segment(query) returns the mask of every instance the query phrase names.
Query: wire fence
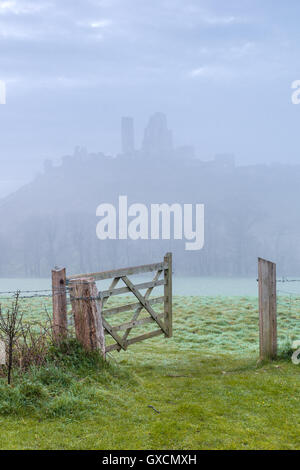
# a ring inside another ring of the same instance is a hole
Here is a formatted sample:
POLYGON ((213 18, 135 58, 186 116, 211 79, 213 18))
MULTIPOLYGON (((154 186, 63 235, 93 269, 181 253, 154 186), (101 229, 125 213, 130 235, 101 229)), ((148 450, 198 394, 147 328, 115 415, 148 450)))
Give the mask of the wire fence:
POLYGON ((19 300, 28 300, 36 298, 40 298, 51 299, 56 295, 60 295, 64 292, 68 297, 70 294, 70 289, 67 287, 64 287, 57 289, 27 290, 20 290, 0 291, 0 300, 11 300, 18 294, 19 300))
MULTIPOLYGON (((9 309, 17 294, 18 296, 19 304, 23 314, 23 318, 29 322, 49 320, 52 316, 52 304, 53 296, 63 294, 61 293, 66 293, 67 299, 67 303, 70 307, 71 302, 68 288, 65 287, 54 290, 50 289, 22 290, 7 290, 0 291, 0 305, 5 309, 9 309)), ((71 310, 69 307, 68 322, 68 326, 72 327, 74 324, 73 316, 71 314, 71 310)))
MULTIPOLYGON (((13 300, 17 293, 21 302, 27 303, 36 308, 39 306, 43 310, 46 306, 48 310, 52 309, 52 302, 53 296, 57 295, 66 294, 67 304, 71 306, 71 301, 75 300, 96 301, 102 300, 105 298, 100 291, 97 297, 76 297, 72 296, 71 288, 68 285, 57 289, 16 290, 8 290, 0 291, 0 303, 2 302, 6 304, 13 300)), ((290 314, 294 319, 298 318, 300 321, 300 278, 282 277, 276 280, 277 288, 277 305, 279 313, 290 314)))
MULTIPOLYGON (((280 278, 282 279, 277 279, 276 283, 277 285, 277 304, 279 305, 283 304, 281 299, 282 297, 286 297, 287 298, 289 303, 295 300, 299 301, 300 299, 300 279, 299 279, 280 278), (292 283, 292 285, 288 285, 292 283)), ((286 305, 285 301, 284 305, 286 305)))
POLYGON ((285 290, 281 289, 277 289, 277 307, 279 312, 283 310, 287 311, 291 314, 299 314, 299 319, 300 317, 300 288, 298 292, 285 290))
POLYGON ((0 291, 0 306, 6 310, 10 308, 12 303, 18 294, 19 305, 22 310, 24 318, 29 319, 27 321, 48 319, 52 317, 53 307, 53 297, 57 295, 58 296, 65 294, 68 311, 67 314, 68 326, 74 326, 74 319, 72 313, 72 301, 102 301, 106 302, 109 295, 100 291, 97 296, 89 296, 79 297, 72 295, 72 288, 68 286, 52 289, 20 290, 6 290, 0 291))
MULTIPOLYGON (((0 301, 11 300, 18 294, 20 300, 43 299, 52 299, 56 295, 66 294, 68 304, 72 300, 100 300, 108 296, 106 291, 104 295, 100 291, 98 296, 94 297, 76 297, 72 296, 71 289, 67 286, 55 290, 51 289, 19 290, 21 289, 2 291, 0 291, 0 301)), ((277 279, 276 282, 281 287, 277 289, 277 297, 284 297, 288 298, 288 302, 291 302, 295 300, 300 301, 300 279, 291 279, 282 277, 284 278, 277 279), (293 286, 298 286, 293 288, 286 286, 290 283, 293 283, 293 286)), ((283 304, 282 300, 277 300, 278 305, 287 305, 287 299, 283 304)), ((300 303, 299 304, 299 311, 300 309, 300 303)))
POLYGON ((278 337, 279 344, 285 345, 289 348, 294 340, 300 339, 300 279, 296 278, 283 277, 278 279, 276 283, 277 311, 278 337))

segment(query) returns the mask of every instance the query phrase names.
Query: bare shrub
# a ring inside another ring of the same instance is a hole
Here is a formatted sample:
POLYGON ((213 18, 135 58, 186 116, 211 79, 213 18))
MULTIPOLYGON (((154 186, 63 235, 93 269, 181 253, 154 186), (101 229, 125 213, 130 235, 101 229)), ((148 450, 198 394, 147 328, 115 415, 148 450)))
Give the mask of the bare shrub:
POLYGON ((19 337, 16 342, 16 359, 21 370, 27 370, 32 365, 40 366, 46 363, 47 354, 52 341, 52 326, 46 325, 39 323, 31 323, 29 324, 22 324, 19 337))
POLYGON ((9 385, 11 382, 11 375, 13 364, 13 352, 16 341, 22 329, 22 314, 19 310, 19 300, 20 292, 17 292, 14 297, 11 307, 6 310, 4 313, 0 304, 0 333, 1 339, 3 339, 6 345, 8 352, 7 377, 7 381, 9 385))
POLYGON ((20 310, 20 294, 18 291, 14 296, 11 307, 3 310, 0 303, 0 338, 5 344, 5 348, 7 352, 7 365, 1 372, 6 372, 8 384, 11 384, 12 372, 13 368, 18 368, 21 372, 29 369, 31 365, 40 366, 45 364, 47 360, 47 356, 50 348, 53 343, 53 328, 50 316, 46 310, 46 320, 43 322, 31 322, 25 321, 23 314, 20 310))

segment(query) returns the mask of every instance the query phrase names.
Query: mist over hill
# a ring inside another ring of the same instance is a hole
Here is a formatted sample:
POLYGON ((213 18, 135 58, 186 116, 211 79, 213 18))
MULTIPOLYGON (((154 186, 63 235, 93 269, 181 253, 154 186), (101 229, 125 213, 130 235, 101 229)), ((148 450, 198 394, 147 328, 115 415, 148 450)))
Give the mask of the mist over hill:
POLYGON ((210 162, 204 162, 189 155, 183 157, 178 151, 162 157, 140 153, 123 153, 115 158, 100 154, 90 154, 82 149, 76 149, 74 154, 63 158, 60 165, 54 167, 49 161, 45 162, 45 170, 30 183, 0 202, 0 277, 20 276, 48 277, 54 265, 66 266, 69 273, 93 271, 151 262, 162 258, 166 251, 174 252, 174 268, 176 274, 218 276, 225 275, 254 276, 256 272, 256 257, 261 256, 277 261, 279 275, 300 275, 300 217, 297 203, 299 194, 300 166, 276 165, 236 166, 229 156, 218 157, 210 162), (129 204, 140 203, 149 206, 156 203, 205 204, 205 245, 201 251, 186 251, 182 240, 144 240, 99 240, 96 235, 97 218, 96 209, 100 203, 110 203, 117 207, 119 195, 127 195, 129 204))

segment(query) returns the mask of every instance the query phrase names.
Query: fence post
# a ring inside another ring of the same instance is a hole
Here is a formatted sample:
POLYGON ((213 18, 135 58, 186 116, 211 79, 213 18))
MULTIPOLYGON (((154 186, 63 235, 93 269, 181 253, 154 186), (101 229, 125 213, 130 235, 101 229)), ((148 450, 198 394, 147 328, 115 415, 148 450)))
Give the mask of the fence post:
POLYGON ((60 268, 52 270, 52 292, 53 314, 53 329, 54 341, 59 344, 67 335, 67 310, 66 287, 66 268, 58 269, 60 268))
POLYGON ((105 356, 105 341, 104 330, 102 322, 101 302, 93 299, 98 298, 98 291, 95 282, 92 278, 87 278, 83 279, 69 280, 70 294, 76 334, 77 339, 87 351, 95 350, 99 350, 104 358, 105 356))
POLYGON ((164 282, 165 280, 164 289, 164 319, 167 332, 166 337, 172 337, 173 333, 172 316, 172 253, 167 253, 164 258, 164 262, 168 267, 164 269, 164 282))
POLYGON ((258 257, 258 270, 259 292, 259 322, 260 344, 260 360, 266 360, 275 359, 277 354, 277 314, 276 291, 276 264, 258 257))

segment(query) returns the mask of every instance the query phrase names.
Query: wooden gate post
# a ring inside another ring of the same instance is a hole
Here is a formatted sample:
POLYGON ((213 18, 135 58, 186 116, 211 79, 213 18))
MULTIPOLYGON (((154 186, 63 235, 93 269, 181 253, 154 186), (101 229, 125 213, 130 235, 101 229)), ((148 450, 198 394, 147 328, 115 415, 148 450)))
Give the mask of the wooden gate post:
POLYGON ((164 289, 164 319, 167 332, 166 337, 172 337, 173 333, 172 318, 172 253, 167 253, 164 258, 164 262, 168 267, 164 269, 164 282, 165 280, 164 289))
POLYGON ((52 270, 52 293, 53 315, 53 330, 54 340, 57 344, 61 342, 67 335, 67 310, 66 287, 66 272, 65 268, 60 269, 59 268, 52 270))
POLYGON ((259 322, 260 344, 260 360, 266 360, 275 359, 277 354, 277 314, 276 291, 276 264, 258 257, 258 270, 259 292, 259 322))
POLYGON ((105 356, 105 339, 102 321, 101 304, 99 300, 95 300, 98 296, 98 291, 94 279, 74 279, 69 281, 70 294, 76 334, 77 339, 87 351, 95 350, 99 350, 104 358, 105 356))

